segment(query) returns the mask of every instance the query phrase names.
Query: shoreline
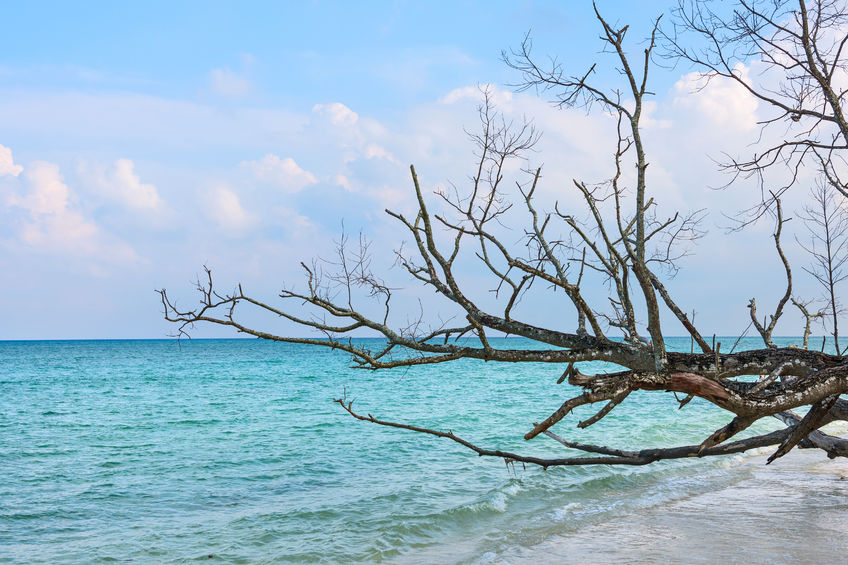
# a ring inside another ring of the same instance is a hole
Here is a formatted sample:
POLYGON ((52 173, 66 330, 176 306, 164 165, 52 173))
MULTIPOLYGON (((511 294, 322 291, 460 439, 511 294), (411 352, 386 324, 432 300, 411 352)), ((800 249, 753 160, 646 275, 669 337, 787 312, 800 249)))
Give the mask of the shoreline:
MULTIPOLYGON (((490 536, 487 540, 467 538, 450 543, 420 548, 389 558, 387 562, 398 564, 458 563, 472 565, 534 565, 538 563, 632 563, 655 564, 678 563, 738 563, 803 564, 842 563, 848 553, 848 461, 829 460, 822 451, 811 449, 797 450, 771 465, 764 465, 771 449, 763 448, 752 453, 729 456, 718 474, 706 480, 710 488, 690 491, 674 477, 663 478, 664 487, 682 489, 668 498, 636 507, 621 504, 620 509, 601 516, 590 512, 578 501, 556 511, 568 516, 542 541, 530 532, 507 539, 490 536)), ((621 491, 622 501, 627 500, 633 493, 621 491)), ((549 516, 536 516, 540 520, 549 520, 549 516)))
POLYGON ((767 453, 758 453, 744 458, 735 468, 736 472, 748 474, 739 481, 714 491, 682 497, 647 508, 642 511, 587 525, 539 544, 483 556, 474 563, 507 563, 515 565, 543 562, 589 563, 598 561, 637 563, 834 563, 843 561, 848 553, 848 461, 830 460, 820 450, 796 450, 782 460, 766 466, 767 453))

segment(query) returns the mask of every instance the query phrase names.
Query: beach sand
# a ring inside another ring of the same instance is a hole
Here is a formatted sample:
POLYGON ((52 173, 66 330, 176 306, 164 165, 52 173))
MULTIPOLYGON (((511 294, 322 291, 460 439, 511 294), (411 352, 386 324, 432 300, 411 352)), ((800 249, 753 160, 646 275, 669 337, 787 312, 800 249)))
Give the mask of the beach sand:
POLYGON ((645 509, 637 514, 624 515, 577 529, 534 546, 519 548, 485 556, 477 562, 518 564, 541 563, 793 563, 815 564, 848 563, 848 462, 841 460, 831 461, 820 451, 796 450, 789 455, 766 466, 766 454, 745 458, 737 470, 744 479, 720 490, 688 497, 684 493, 676 500, 645 509))

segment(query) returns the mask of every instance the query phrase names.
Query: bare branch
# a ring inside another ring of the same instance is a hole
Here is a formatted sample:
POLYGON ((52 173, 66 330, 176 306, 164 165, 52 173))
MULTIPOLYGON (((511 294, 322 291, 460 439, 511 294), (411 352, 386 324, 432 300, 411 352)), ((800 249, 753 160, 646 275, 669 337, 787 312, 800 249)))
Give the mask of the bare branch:
POLYGON ((840 285, 848 276, 848 215, 843 202, 848 193, 848 125, 842 112, 848 68, 844 61, 848 6, 831 0, 763 3, 742 0, 731 10, 718 10, 705 0, 681 1, 670 28, 659 29, 660 18, 653 20, 650 36, 633 58, 627 25, 613 24, 594 7, 603 55, 599 62, 574 72, 553 58, 547 66, 536 62, 529 36, 503 59, 523 77, 518 89, 543 91, 560 107, 601 110, 615 121, 609 149, 609 178, 575 181, 567 187, 550 186, 540 167, 528 161, 540 137, 531 120, 509 120, 496 107, 491 89, 482 87, 477 130, 467 131, 476 156, 468 178, 430 194, 426 178, 410 165, 412 212, 386 211, 409 242, 394 249, 395 265, 405 279, 435 295, 404 312, 394 297, 401 285, 376 274, 381 257, 367 237, 339 236, 332 257, 303 264, 303 286, 284 288, 273 302, 251 296, 238 285, 231 291, 219 291, 208 268, 195 286, 200 303, 191 308, 182 307, 164 290, 159 291, 164 315, 184 337, 195 324, 213 324, 264 339, 342 350, 351 356, 353 368, 373 370, 414 367, 467 359, 506 363, 560 364, 572 389, 544 412, 550 414, 523 436, 529 440, 541 434, 594 456, 541 458, 481 447, 447 432, 359 415, 345 398, 336 401, 355 419, 452 440, 481 455, 547 466, 601 464, 643 465, 658 460, 736 453, 767 445, 780 445, 769 462, 798 446, 819 448, 834 456, 848 455, 848 442, 817 431, 828 422, 848 419, 848 366, 839 343, 840 285), (748 312, 766 347, 762 350, 736 351, 741 338, 724 354, 714 332, 711 345, 683 309, 689 296, 667 284, 700 235, 705 211, 666 211, 653 185, 642 124, 658 37, 665 41, 669 55, 696 65, 706 79, 734 82, 770 112, 762 128, 786 127, 785 140, 773 145, 759 144, 753 157, 731 158, 723 166, 737 177, 756 176, 763 200, 740 216, 743 224, 770 213, 775 216, 774 244, 786 276, 786 288, 771 314, 760 319, 753 297, 748 312), (576 425, 581 429, 596 424, 633 396, 633 390, 672 394, 681 408, 696 397, 727 411, 729 423, 706 435, 699 445, 633 450, 571 442, 550 431, 580 406, 604 403, 576 425), (812 265, 805 270, 823 286, 825 306, 817 312, 793 295, 792 272, 782 238, 785 218, 781 198, 808 165, 819 168, 820 182, 802 216, 810 233, 799 243, 811 253, 812 265), (790 300, 806 318, 802 348, 777 347, 772 336, 790 300), (692 338, 690 352, 667 351, 661 319, 660 300, 692 338), (812 321, 827 321, 837 354, 808 349, 812 321), (780 417, 789 428, 732 442, 728 441, 767 415, 780 417), (557 329, 542 327, 523 306, 528 295, 557 318, 557 329), (767 172, 780 165, 789 169, 788 182, 766 183, 767 172), (308 337, 289 337, 278 330, 280 320, 309 331, 308 337), (557 202, 547 201, 546 190, 577 191, 557 202), (755 78, 743 71, 754 64, 763 72, 755 78), (810 406, 805 418, 796 418, 790 411, 810 406), (523 337, 519 344, 498 339, 502 335, 523 337), (606 65, 615 81, 598 78, 606 65), (358 335, 381 338, 375 342, 355 340, 358 335), (610 329, 623 338, 606 337, 610 329))

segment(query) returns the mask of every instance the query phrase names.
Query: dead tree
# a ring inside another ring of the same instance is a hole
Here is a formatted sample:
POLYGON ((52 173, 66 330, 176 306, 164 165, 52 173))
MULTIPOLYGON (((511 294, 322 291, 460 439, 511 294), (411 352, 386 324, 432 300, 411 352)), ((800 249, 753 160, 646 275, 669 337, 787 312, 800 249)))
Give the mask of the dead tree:
MULTIPOLYGON (((844 355, 844 351, 839 345, 838 316, 841 309, 836 287, 848 277, 846 266, 848 259, 848 214, 842 197, 828 188, 826 184, 820 183, 811 192, 811 204, 805 206, 803 216, 809 232, 809 243, 800 243, 812 258, 811 266, 804 269, 823 287, 825 299, 824 311, 829 311, 830 334, 833 338, 835 350, 838 355, 844 355)), ((823 317, 822 311, 819 317, 823 317)))
MULTIPOLYGON (((772 112, 761 122, 762 130, 757 141, 773 135, 778 139, 767 144, 757 143, 755 152, 747 156, 728 156, 721 166, 735 177, 754 178, 759 182, 765 205, 769 191, 779 196, 797 181, 804 166, 816 165, 832 189, 848 198, 848 179, 844 157, 848 144, 848 121, 843 106, 848 90, 846 56, 848 5, 842 0, 743 0, 731 6, 710 0, 679 0, 671 25, 663 30, 667 56, 676 61, 688 62, 701 72, 705 83, 711 80, 732 80, 772 112), (766 173, 775 167, 788 172, 788 180, 772 187, 766 173), (751 74, 744 72, 749 65, 753 65, 751 74)), ((745 211, 751 213, 745 220, 757 219, 767 208, 761 205, 745 211)))
MULTIPOLYGON (((843 358, 820 351, 777 347, 771 340, 774 323, 760 324, 765 349, 723 353, 707 341, 686 313, 692 307, 678 303, 662 281, 698 234, 700 211, 664 213, 650 191, 649 161, 640 128, 659 27, 659 19, 637 60, 629 58, 625 44, 628 27, 616 27, 595 10, 606 60, 612 60, 622 84, 608 89, 597 84, 593 68, 571 75, 554 60, 548 67, 537 64, 529 37, 504 59, 521 74, 523 86, 551 95, 557 104, 600 109, 617 117, 617 134, 611 141, 611 178, 599 184, 575 179, 570 187, 582 202, 582 209, 569 210, 558 204, 546 211, 539 206, 539 187, 545 182, 540 168, 525 167, 518 179, 511 179, 509 161, 523 158, 538 138, 532 124, 508 124, 498 115, 486 91, 480 108, 481 132, 473 136, 478 159, 467 187, 426 195, 413 166, 409 169, 418 211, 412 216, 386 210, 405 231, 411 245, 397 250, 397 262, 409 277, 433 292, 457 314, 451 321, 431 325, 423 315, 402 324, 393 308, 394 289, 372 271, 367 241, 340 240, 336 259, 304 265, 305 290, 284 289, 275 304, 249 296, 238 286, 233 292, 218 292, 209 270, 198 284, 200 307, 181 310, 164 290, 160 291, 166 319, 175 323, 181 333, 198 323, 218 324, 259 338, 339 349, 351 355, 354 367, 376 370, 475 359, 504 363, 536 362, 563 366, 562 378, 583 391, 527 427, 527 441, 541 434, 589 455, 544 458, 480 447, 455 434, 357 413, 345 397, 336 401, 355 419, 449 439, 483 455, 544 466, 602 464, 640 465, 666 459, 720 455, 765 446, 778 446, 769 462, 797 446, 823 449, 830 457, 848 456, 848 442, 817 430, 828 422, 848 419, 848 403, 839 397, 848 391, 848 365, 843 358), (707 434, 700 444, 659 449, 624 449, 573 442, 550 430, 579 406, 602 403, 596 414, 578 423, 581 428, 596 424, 637 390, 683 395, 682 405, 697 396, 729 412, 728 424, 707 434), (519 302, 529 293, 545 293, 552 308, 565 304, 575 320, 573 332, 541 327, 520 313, 519 302), (244 322, 245 307, 319 331, 325 338, 292 338, 259 329, 244 322), (681 353, 666 349, 660 312, 667 308, 702 351, 681 353), (463 281, 461 265, 471 260, 492 277, 492 295, 481 298, 463 281), (778 416, 788 426, 778 431, 727 442, 759 419, 778 416), (533 341, 538 347, 523 349, 500 348, 491 335, 513 335, 533 341), (355 330, 369 330, 386 340, 375 350, 345 337, 355 330), (575 364, 586 361, 605 361, 621 366, 617 371, 585 374, 575 364), (610 292, 605 301, 592 301, 585 289, 605 283, 610 292), (810 408, 802 418, 792 411, 810 408)), ((815 72, 805 84, 819 89, 817 94, 805 90, 800 104, 786 104, 786 114, 823 123, 841 118, 841 98, 831 102, 830 78, 841 57, 841 46, 825 65, 810 35, 802 1, 791 22, 800 46, 811 48, 815 72), (803 105, 814 98, 826 101, 817 111, 803 105)), ((825 150, 815 141, 768 149, 766 159, 806 149, 831 165, 838 141, 825 150)), ((786 268, 789 289, 772 318, 775 323, 791 294, 791 274, 779 243, 783 217, 778 213, 774 242, 786 268)), ((758 38, 765 28, 757 25, 750 40, 768 46, 783 44, 758 38)), ((711 72, 735 80, 719 59, 711 72)), ((700 34, 697 19, 680 20, 700 34)), ((793 66, 787 72, 807 72, 793 66)))

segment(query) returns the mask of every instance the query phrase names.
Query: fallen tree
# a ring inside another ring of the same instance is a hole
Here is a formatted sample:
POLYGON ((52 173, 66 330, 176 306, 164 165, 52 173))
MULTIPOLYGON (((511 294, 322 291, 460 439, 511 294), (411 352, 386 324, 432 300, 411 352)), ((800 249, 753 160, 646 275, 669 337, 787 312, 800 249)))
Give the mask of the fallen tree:
POLYGON ((354 367, 377 370, 474 359, 506 363, 534 362, 563 365, 562 378, 583 390, 527 430, 525 440, 543 434, 569 447, 592 455, 547 459, 480 447, 454 434, 357 413, 346 397, 335 401, 355 419, 449 439, 479 454, 544 466, 600 464, 644 465, 659 460, 728 454, 777 445, 769 463, 797 446, 822 449, 831 457, 848 456, 848 441, 818 431, 827 423, 848 418, 848 362, 839 349, 837 291, 845 258, 843 200, 848 194, 841 156, 848 147, 848 124, 842 110, 846 77, 843 56, 848 20, 841 2, 794 3, 741 1, 732 11, 714 12, 709 2, 681 2, 668 29, 656 21, 642 54, 633 60, 624 45, 628 27, 616 27, 595 10, 602 41, 623 82, 607 89, 595 82, 595 66, 572 76, 555 61, 545 68, 536 63, 529 37, 503 59, 523 76, 521 86, 552 94, 558 106, 596 108, 617 117, 617 136, 611 142, 611 178, 597 185, 574 179, 571 189, 581 198, 587 222, 557 204, 549 212, 539 209, 536 190, 543 180, 541 168, 527 169, 514 185, 507 181, 510 161, 523 159, 539 138, 532 124, 510 125, 499 116, 487 90, 483 90, 480 133, 473 136, 478 158, 468 190, 426 195, 413 166, 409 169, 418 211, 413 216, 387 210, 411 240, 411 250, 397 249, 397 262, 406 273, 460 312, 460 322, 431 324, 423 314, 403 325, 393 324, 393 289, 371 269, 368 241, 341 238, 335 260, 304 265, 306 289, 281 291, 279 305, 260 300, 242 291, 218 292, 209 269, 197 286, 201 305, 189 310, 179 309, 164 289, 160 293, 166 319, 178 325, 180 335, 197 323, 218 324, 258 338, 338 349, 351 354, 354 367), (749 317, 763 340, 763 349, 721 352, 721 344, 708 341, 663 283, 693 240, 699 237, 700 210, 662 215, 650 189, 649 162, 642 134, 643 111, 655 52, 661 41, 666 55, 694 63, 707 80, 734 80, 776 112, 762 127, 788 126, 794 134, 787 141, 761 149, 751 158, 732 158, 723 166, 738 175, 758 177, 763 189, 760 205, 742 212, 740 226, 767 217, 774 218, 773 244, 785 272, 786 290, 769 316, 760 319, 754 298, 749 303, 749 317), (603 403, 595 415, 577 424, 581 428, 596 424, 637 390, 673 393, 682 407, 697 396, 730 413, 728 424, 708 434, 701 444, 657 449, 628 450, 572 442, 550 431, 578 406, 603 403), (818 313, 793 292, 792 270, 780 240, 785 222, 780 197, 796 183, 799 169, 813 165, 821 172, 820 199, 806 211, 820 246, 813 248, 815 276, 826 287, 829 303, 818 313), (576 325, 571 332, 540 327, 516 314, 517 303, 530 292, 554 292, 566 296, 576 325), (324 334, 322 338, 288 337, 257 329, 240 315, 246 306, 324 334), (772 341, 776 325, 791 301, 805 316, 803 347, 780 348, 772 341), (661 310, 671 312, 701 351, 688 353, 669 351, 664 340, 661 310), (472 259, 492 278, 493 299, 477 300, 458 274, 463 261, 472 259), (808 349, 811 323, 828 318, 836 348, 834 354, 808 349), (780 418, 787 426, 775 432, 727 441, 768 416, 780 418), (743 77, 738 65, 756 57, 768 69, 760 86, 743 77), (514 349, 492 345, 491 335, 521 336, 545 347, 514 349), (383 347, 373 350, 344 336, 365 329, 386 339, 383 347), (605 283, 610 293, 602 303, 592 303, 585 292, 589 279, 605 283), (621 370, 586 375, 576 364, 594 361, 614 362, 621 370), (769 190, 767 173, 778 165, 790 169, 789 182, 769 190), (512 245, 504 235, 518 217, 523 240, 512 245), (363 308, 357 300, 365 295, 379 310, 363 308))

